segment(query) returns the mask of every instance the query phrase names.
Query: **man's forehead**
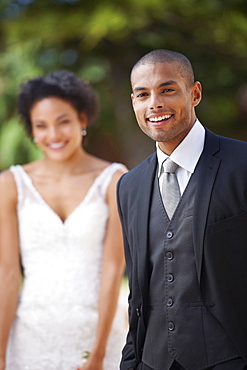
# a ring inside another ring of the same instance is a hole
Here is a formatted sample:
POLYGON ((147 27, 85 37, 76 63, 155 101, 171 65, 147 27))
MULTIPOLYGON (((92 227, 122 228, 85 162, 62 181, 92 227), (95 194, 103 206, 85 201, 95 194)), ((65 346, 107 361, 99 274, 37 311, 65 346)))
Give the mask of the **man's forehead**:
POLYGON ((167 61, 163 62, 159 62, 155 61, 156 62, 147 62, 139 64, 138 64, 133 68, 132 75, 135 73, 149 69, 150 70, 156 70, 157 68, 168 69, 179 69, 181 68, 181 64, 177 61, 173 61, 169 62, 167 61))
POLYGON ((159 84, 167 83, 167 81, 172 81, 176 84, 177 79, 181 78, 180 73, 181 68, 178 62, 156 62, 150 63, 141 64, 135 67, 132 72, 131 77, 131 83, 133 88, 137 84, 139 85, 142 81, 149 84, 153 84, 157 79, 159 84))

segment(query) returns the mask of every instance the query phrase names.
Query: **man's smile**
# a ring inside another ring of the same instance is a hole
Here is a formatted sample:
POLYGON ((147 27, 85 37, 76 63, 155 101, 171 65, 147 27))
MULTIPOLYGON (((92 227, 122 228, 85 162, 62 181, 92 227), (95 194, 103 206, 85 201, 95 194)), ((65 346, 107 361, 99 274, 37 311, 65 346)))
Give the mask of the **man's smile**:
POLYGON ((164 115, 155 116, 151 116, 147 118, 147 121, 153 126, 159 127, 163 125, 168 123, 173 115, 174 114, 162 114, 164 115))

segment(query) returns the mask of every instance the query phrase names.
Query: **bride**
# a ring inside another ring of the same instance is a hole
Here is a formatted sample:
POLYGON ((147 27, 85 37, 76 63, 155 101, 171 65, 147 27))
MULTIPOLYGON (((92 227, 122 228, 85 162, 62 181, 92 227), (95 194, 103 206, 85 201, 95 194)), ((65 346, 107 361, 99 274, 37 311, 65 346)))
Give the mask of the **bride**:
POLYGON ((18 108, 23 122, 28 133, 44 154, 43 159, 21 166, 17 164, 1 174, 0 179, 1 212, 0 223, 0 369, 13 370, 104 370, 115 370, 119 368, 121 350, 125 340, 126 330, 125 309, 118 304, 119 291, 124 269, 124 258, 120 224, 117 212, 115 192, 116 184, 121 175, 127 171, 124 165, 117 163, 110 163, 87 153, 82 145, 88 124, 95 119, 97 108, 95 96, 89 84, 77 78, 71 72, 57 71, 42 77, 32 79, 22 86, 18 101, 18 108))

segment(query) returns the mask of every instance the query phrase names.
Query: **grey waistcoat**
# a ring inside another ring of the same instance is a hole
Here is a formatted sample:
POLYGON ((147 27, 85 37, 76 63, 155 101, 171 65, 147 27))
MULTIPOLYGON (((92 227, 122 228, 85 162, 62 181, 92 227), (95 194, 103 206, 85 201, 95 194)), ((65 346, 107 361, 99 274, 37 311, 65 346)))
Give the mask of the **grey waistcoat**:
POLYGON ((202 301, 199 287, 194 255, 194 247, 192 237, 192 225, 194 198, 196 183, 197 171, 195 171, 190 180, 171 221, 167 217, 161 198, 157 175, 154 187, 150 215, 149 239, 150 275, 148 319, 147 332, 143 352, 143 362, 153 369, 160 370, 168 370, 175 358, 186 370, 200 370, 239 356, 238 352, 221 325, 208 310, 202 301))

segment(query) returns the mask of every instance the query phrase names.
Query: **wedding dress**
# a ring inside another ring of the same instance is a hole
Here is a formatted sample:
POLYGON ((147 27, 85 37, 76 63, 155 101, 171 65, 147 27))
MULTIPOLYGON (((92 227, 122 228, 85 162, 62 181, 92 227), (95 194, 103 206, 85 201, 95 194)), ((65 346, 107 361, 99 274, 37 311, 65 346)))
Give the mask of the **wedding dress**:
MULTIPOLYGON (((18 195, 18 212, 21 258, 25 276, 14 321, 12 326, 8 344, 7 357, 7 370, 75 370, 80 365, 82 353, 91 350, 94 341, 98 317, 97 305, 98 301, 102 259, 102 253, 104 238, 108 216, 108 207, 105 201, 105 194, 114 172, 124 166, 114 162, 106 168, 95 180, 84 199, 63 223, 60 218, 47 204, 33 185, 31 179, 20 165, 10 167, 17 185, 18 195)), ((124 344, 127 327, 126 311, 124 303, 120 300, 109 339, 104 364, 104 370, 115 370, 119 369, 121 350, 124 344)))

